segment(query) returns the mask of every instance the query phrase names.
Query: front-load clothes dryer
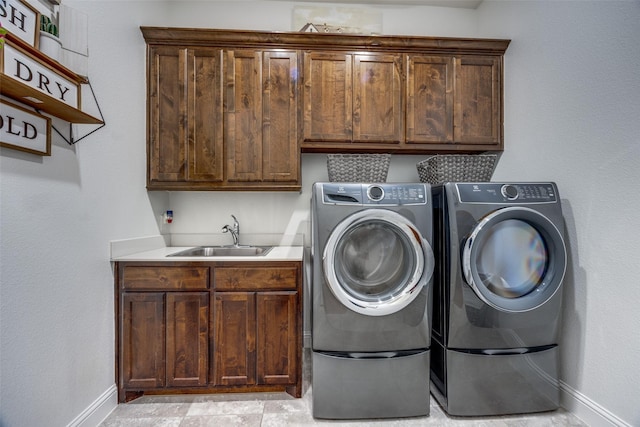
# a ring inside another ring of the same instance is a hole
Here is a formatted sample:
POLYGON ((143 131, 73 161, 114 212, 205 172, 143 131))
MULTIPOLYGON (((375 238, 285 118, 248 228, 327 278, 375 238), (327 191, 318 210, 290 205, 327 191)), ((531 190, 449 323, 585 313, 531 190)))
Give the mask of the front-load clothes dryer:
POLYGON ((448 183, 432 187, 434 210, 434 249, 437 259, 434 275, 434 310, 433 314, 431 380, 433 394, 448 414, 460 416, 481 416, 537 412, 557 409, 559 405, 558 370, 558 340, 561 310, 562 285, 567 262, 564 238, 564 224, 558 190, 554 183, 491 183, 448 183))
POLYGON ((312 245, 312 378, 313 416, 318 418, 343 419, 403 417, 429 415, 429 383, 431 308, 431 283, 434 261, 431 245, 432 231, 432 211, 430 186, 422 183, 376 184, 348 183, 316 183, 313 187, 311 207, 312 245))

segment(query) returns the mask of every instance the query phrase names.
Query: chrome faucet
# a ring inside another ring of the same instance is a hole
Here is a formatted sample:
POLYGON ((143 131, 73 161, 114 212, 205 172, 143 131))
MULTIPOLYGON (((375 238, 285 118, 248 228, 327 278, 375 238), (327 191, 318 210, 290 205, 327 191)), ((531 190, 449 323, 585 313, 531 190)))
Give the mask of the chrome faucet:
POLYGON ((222 228, 223 233, 227 233, 227 232, 231 233, 233 239, 233 243, 235 247, 239 246, 239 241, 240 227, 238 222, 235 216, 231 215, 234 221, 232 226, 226 225, 222 228))

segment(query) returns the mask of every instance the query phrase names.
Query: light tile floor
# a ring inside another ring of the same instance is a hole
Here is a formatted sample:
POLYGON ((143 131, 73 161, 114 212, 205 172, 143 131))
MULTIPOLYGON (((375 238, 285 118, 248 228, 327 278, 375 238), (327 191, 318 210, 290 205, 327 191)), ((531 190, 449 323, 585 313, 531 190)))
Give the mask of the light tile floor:
POLYGON ((377 420, 361 420, 349 421, 313 419, 311 407, 312 403, 310 381, 309 357, 305 357, 303 397, 297 400, 285 393, 261 393, 155 396, 144 396, 126 404, 120 404, 103 422, 99 427, 201 427, 208 426, 231 427, 239 426, 250 427, 312 426, 325 425, 357 427, 374 426, 387 427, 438 426, 495 427, 538 427, 559 426, 586 427, 585 423, 562 409, 552 412, 514 416, 471 418, 450 417, 444 412, 435 399, 431 398, 430 416, 423 417, 377 420))

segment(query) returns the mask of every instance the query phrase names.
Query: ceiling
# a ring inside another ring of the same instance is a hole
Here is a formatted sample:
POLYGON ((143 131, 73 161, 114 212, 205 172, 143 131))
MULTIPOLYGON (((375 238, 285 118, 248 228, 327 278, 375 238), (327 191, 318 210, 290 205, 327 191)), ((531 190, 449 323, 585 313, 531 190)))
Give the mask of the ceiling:
MULTIPOLYGON (((321 3, 344 4, 386 5, 393 6, 431 6, 456 8, 475 9, 481 4, 483 0, 288 0, 294 3, 321 3)), ((175 2, 200 1, 225 1, 223 0, 170 0, 175 2)), ((265 1, 285 1, 283 0, 262 0, 265 1)), ((55 1, 53 0, 39 0, 42 1, 55 1)), ((86 1, 96 1, 94 0, 83 0, 86 1)), ((113 1, 123 1, 121 0, 110 0, 113 1)), ((154 0, 145 0, 148 1, 156 1, 154 0)), ((240 0, 243 1, 251 1, 249 0, 240 0)), ((58 1, 62 0, 54 0, 58 1)))
MULTIPOLYGON (((317 3, 326 3, 349 4, 359 3, 364 4, 389 5, 418 5, 427 6, 450 7, 459 8, 476 9, 483 0, 293 0, 293 2, 298 3, 310 2, 317 3)), ((282 0, 274 0, 278 2, 282 0)), ((268 1, 275 1, 273 0, 265 0, 268 1)))

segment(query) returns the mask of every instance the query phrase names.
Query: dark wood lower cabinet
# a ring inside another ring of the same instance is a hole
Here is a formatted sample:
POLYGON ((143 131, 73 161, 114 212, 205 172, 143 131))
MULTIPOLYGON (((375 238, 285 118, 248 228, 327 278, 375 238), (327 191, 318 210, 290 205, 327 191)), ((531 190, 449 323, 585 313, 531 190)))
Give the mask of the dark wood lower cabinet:
POLYGON ((209 310, 209 292, 194 292, 190 293, 166 293, 166 378, 168 387, 179 386, 203 386, 207 385, 208 360, 209 310))
POLYGON ((283 291, 279 292, 262 292, 255 295, 256 300, 257 360, 257 383, 261 384, 284 385, 295 384, 299 365, 301 361, 297 356, 298 346, 297 342, 298 328, 297 319, 299 310, 297 301, 298 293, 294 291, 283 291))
POLYGON ((298 348, 297 332, 298 328, 297 314, 298 310, 297 291, 283 291, 281 292, 215 292, 215 303, 214 307, 216 328, 214 334, 214 385, 290 385, 296 383, 299 360, 297 356, 298 348))
POLYGON ((208 292, 174 292, 158 293, 126 292, 122 294, 123 307, 121 364, 123 368, 122 382, 125 387, 138 388, 156 388, 166 386, 203 386, 207 384, 209 296, 208 292))
POLYGON ((252 391, 286 391, 297 398, 301 396, 302 364, 301 261, 280 262, 189 262, 116 262, 116 319, 117 323, 116 356, 116 376, 120 403, 145 394, 206 393, 252 391))
POLYGON ((163 387, 165 383, 165 331, 163 293, 148 293, 128 292, 122 294, 121 349, 120 358, 121 376, 120 381, 123 387, 138 388, 142 389, 163 387))
POLYGON ((255 385, 256 360, 255 319, 255 298, 250 294, 242 292, 215 292, 214 328, 214 385, 230 386, 241 385, 255 385))

